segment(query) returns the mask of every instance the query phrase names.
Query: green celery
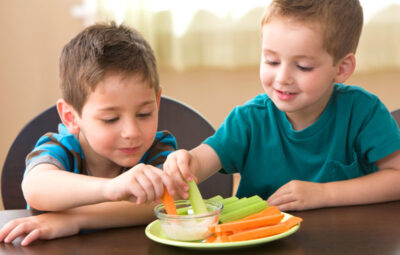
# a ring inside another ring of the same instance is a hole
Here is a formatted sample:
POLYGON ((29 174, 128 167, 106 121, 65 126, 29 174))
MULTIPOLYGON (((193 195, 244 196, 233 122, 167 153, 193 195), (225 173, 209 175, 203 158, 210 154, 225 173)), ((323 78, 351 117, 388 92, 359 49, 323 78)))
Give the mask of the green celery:
POLYGON ((222 202, 220 201, 224 200, 222 196, 218 195, 215 196, 208 199, 209 201, 222 202))
POLYGON ((198 188, 196 182, 195 184, 194 180, 192 180, 188 182, 189 186, 189 200, 192 206, 193 212, 195 214, 203 214, 208 212, 207 208, 204 202, 201 194, 198 188))
POLYGON ((240 199, 234 196, 231 197, 227 198, 226 198, 221 201, 220 201, 224 206, 224 207, 228 205, 229 204, 234 203, 234 202, 239 200, 240 199))
POLYGON ((188 213, 189 207, 183 207, 181 208, 177 208, 177 211, 178 215, 188 215, 188 213))
POLYGON ((239 200, 233 203, 229 204, 225 206, 224 207, 222 214, 228 213, 235 210, 239 208, 247 207, 247 206, 263 200, 258 196, 256 195, 253 196, 248 198, 242 198, 239 200))
POLYGON ((230 222, 236 220, 238 220, 255 213, 259 212, 268 207, 268 205, 266 201, 262 200, 243 207, 237 209, 229 212, 230 213, 221 214, 219 220, 222 223, 230 222))
POLYGON ((245 204, 248 199, 247 197, 243 197, 243 198, 237 200, 233 202, 228 204, 229 205, 224 206, 222 213, 227 213, 231 211, 241 207, 245 204))

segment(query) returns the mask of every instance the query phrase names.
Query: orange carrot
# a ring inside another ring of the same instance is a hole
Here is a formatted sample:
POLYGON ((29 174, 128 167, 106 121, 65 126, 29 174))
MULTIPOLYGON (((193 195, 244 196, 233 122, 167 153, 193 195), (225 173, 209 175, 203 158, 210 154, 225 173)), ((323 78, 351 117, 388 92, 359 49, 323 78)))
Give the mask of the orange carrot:
POLYGON ((207 237, 205 241, 207 242, 205 243, 214 243, 216 241, 217 237, 214 235, 210 235, 212 236, 207 237))
POLYGON ((287 228, 289 229, 293 227, 301 222, 302 222, 302 218, 294 216, 291 217, 282 223, 285 224, 286 224, 287 228))
POLYGON ((282 214, 275 214, 275 215, 260 217, 252 219, 246 220, 240 220, 226 223, 217 225, 215 227, 215 231, 216 233, 221 232, 233 231, 235 232, 255 228, 277 224, 283 219, 284 215, 282 214))
POLYGON ((229 239, 229 235, 227 234, 223 234, 225 235, 218 235, 217 234, 216 239, 217 240, 213 241, 218 243, 221 242, 221 243, 225 242, 229 242, 230 241, 229 239))
POLYGON ((241 219, 237 221, 252 219, 260 217, 272 215, 279 214, 282 212, 275 206, 270 206, 257 213, 252 214, 242 219, 241 219))
POLYGON ((162 198, 162 202, 164 205, 165 209, 167 213, 167 214, 172 215, 176 215, 178 214, 177 211, 174 201, 173 197, 170 195, 164 185, 164 192, 162 198))
POLYGON ((254 239, 261 238, 278 234, 282 233, 288 230, 286 224, 278 224, 276 225, 262 227, 236 233, 232 235, 228 236, 229 241, 242 241, 254 239))

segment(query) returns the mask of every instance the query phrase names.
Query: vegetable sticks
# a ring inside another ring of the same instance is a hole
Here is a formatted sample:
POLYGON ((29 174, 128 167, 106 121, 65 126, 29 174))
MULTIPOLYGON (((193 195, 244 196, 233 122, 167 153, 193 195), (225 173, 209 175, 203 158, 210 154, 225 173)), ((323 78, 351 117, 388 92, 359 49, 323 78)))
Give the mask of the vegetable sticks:
POLYGON ((192 204, 193 213, 196 214, 203 214, 208 212, 208 211, 204 202, 201 194, 198 188, 196 182, 195 184, 194 180, 192 180, 188 182, 189 186, 189 199, 191 206, 192 204))
POLYGON ((234 241, 243 241, 253 239, 261 238, 278 234, 282 233, 288 230, 286 224, 279 224, 275 225, 263 227, 262 227, 249 230, 236 233, 229 236, 228 237, 229 241, 233 242, 234 241))
POLYGON ((252 219, 264 216, 268 216, 278 214, 282 213, 281 212, 276 206, 270 206, 257 213, 252 214, 240 220, 245 220, 252 219))
POLYGON ((269 216, 264 216, 256 218, 245 220, 240 220, 226 223, 217 225, 215 227, 215 232, 225 232, 230 231, 234 232, 239 231, 266 226, 277 224, 283 219, 284 215, 280 213, 281 214, 277 214, 269 216))
POLYGON ((266 201, 262 200, 254 203, 253 204, 249 204, 244 207, 224 213, 221 214, 219 220, 222 223, 224 223, 241 219, 252 214, 259 212, 268 207, 268 205, 266 201))
POLYGON ((178 214, 177 211, 174 201, 173 197, 170 195, 164 185, 164 192, 162 198, 162 202, 164 206, 167 213, 167 214, 172 215, 176 215, 178 214))

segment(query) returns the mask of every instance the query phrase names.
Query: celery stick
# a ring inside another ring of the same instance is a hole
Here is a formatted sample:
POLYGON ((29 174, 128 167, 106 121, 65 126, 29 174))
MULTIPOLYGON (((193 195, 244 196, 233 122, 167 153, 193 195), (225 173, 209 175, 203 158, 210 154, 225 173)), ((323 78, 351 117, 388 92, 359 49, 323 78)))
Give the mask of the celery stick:
POLYGON ((262 200, 244 207, 239 208, 228 213, 222 214, 220 216, 219 221, 222 223, 230 222, 231 221, 238 220, 252 214, 259 212, 264 209, 268 207, 268 205, 266 201, 262 200))
POLYGON ((226 198, 221 201, 220 202, 225 206, 239 200, 240 199, 234 196, 231 197, 227 198, 226 198))
POLYGON ((246 197, 242 197, 244 198, 238 199, 238 200, 228 204, 229 205, 224 206, 222 213, 227 213, 238 208, 243 207, 243 206, 246 202, 245 201, 249 199, 246 197))
POLYGON ((223 197, 219 195, 217 195, 208 199, 210 201, 221 202, 223 199, 223 197))
POLYGON ((183 207, 181 208, 177 208, 177 211, 178 215, 188 215, 188 213, 189 207, 183 207))
POLYGON ((242 208, 260 201, 262 201, 262 199, 258 196, 257 195, 247 198, 243 198, 236 202, 224 206, 223 212, 222 212, 223 214, 228 213, 239 208, 242 208))
POLYGON ((198 188, 196 182, 195 184, 194 180, 192 180, 188 182, 189 186, 189 200, 192 206, 193 212, 195 214, 203 214, 208 212, 207 208, 204 202, 200 192, 198 188))

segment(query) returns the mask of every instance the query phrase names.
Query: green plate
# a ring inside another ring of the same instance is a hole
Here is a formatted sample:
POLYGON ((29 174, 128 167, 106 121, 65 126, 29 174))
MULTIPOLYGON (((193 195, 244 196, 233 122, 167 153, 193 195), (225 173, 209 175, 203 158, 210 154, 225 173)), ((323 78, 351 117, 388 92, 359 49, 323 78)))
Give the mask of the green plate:
MULTIPOLYGON (((293 227, 287 231, 283 233, 263 238, 251 240, 235 242, 219 243, 192 242, 177 241, 168 239, 163 234, 159 220, 155 220, 146 227, 145 232, 146 236, 152 240, 156 242, 168 245, 186 248, 197 249, 226 249, 238 247, 242 247, 258 245, 280 239, 288 236, 299 230, 300 224, 293 227)), ((284 221, 293 215, 287 213, 283 213, 285 214, 284 221)))

